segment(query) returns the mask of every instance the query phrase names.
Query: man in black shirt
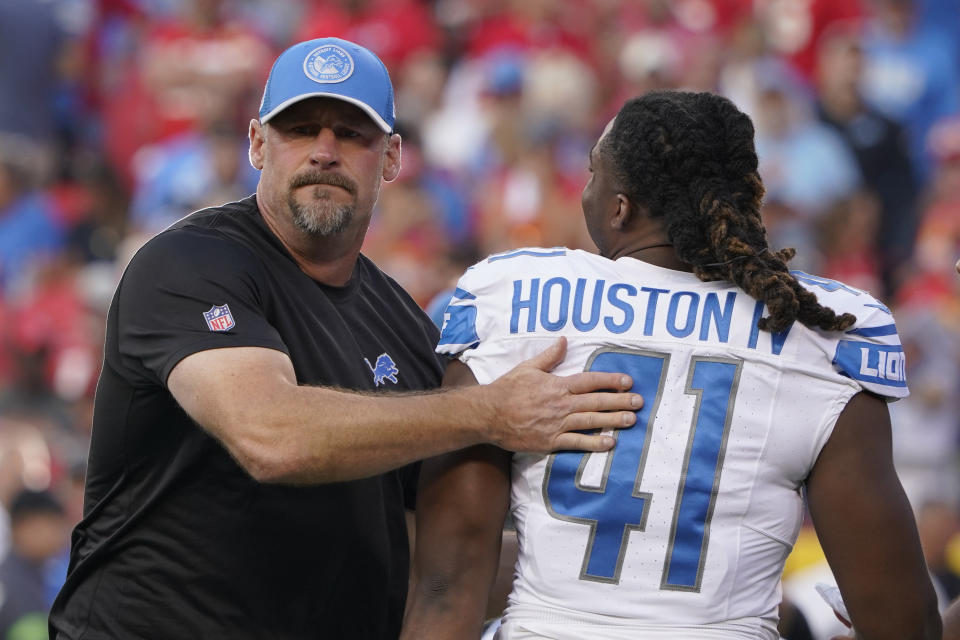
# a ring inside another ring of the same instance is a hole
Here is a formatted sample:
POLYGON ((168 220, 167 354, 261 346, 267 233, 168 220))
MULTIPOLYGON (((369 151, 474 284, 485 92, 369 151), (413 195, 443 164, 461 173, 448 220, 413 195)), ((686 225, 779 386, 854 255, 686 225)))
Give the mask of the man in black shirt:
POLYGON ((408 556, 403 507, 411 505, 417 459, 481 442, 516 450, 609 449, 613 438, 571 431, 632 425, 639 396, 595 391, 630 388, 629 377, 589 372, 561 379, 545 373, 563 357, 563 342, 485 387, 425 393, 439 384, 443 368, 433 354, 438 332, 406 293, 359 252, 382 181, 395 179, 400 169, 400 137, 393 133, 393 92, 385 66, 371 52, 346 41, 330 38, 297 44, 279 56, 268 79, 258 120, 250 123, 250 160, 262 173, 255 197, 192 214, 148 242, 129 264, 110 308, 103 370, 97 392, 83 519, 74 532, 69 575, 50 616, 51 637, 66 640, 157 638, 183 640, 341 638, 380 640, 398 636, 407 587, 408 556))

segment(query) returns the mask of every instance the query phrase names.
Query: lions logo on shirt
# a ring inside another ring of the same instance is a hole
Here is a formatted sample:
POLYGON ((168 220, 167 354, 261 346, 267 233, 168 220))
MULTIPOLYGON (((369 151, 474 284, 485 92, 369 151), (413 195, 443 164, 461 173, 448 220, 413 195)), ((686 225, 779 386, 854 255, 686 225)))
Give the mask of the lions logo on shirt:
POLYGON ((354 69, 354 61, 345 49, 336 45, 328 44, 315 49, 306 56, 303 67, 307 77, 318 83, 335 83, 343 81, 350 77, 354 69))
POLYGON ((394 385, 398 383, 397 375, 399 371, 396 365, 392 359, 386 352, 377 357, 375 365, 371 366, 369 360, 365 358, 363 359, 372 372, 374 377, 375 387, 384 384, 384 380, 390 380, 394 385))

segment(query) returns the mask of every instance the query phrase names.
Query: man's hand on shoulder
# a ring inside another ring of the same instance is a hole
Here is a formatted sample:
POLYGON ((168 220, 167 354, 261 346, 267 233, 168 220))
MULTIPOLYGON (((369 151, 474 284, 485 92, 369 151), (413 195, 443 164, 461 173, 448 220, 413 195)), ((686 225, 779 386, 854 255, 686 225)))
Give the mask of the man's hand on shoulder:
POLYGON ((589 435, 576 432, 630 427, 636 422, 636 413, 643 405, 643 397, 634 393, 626 393, 634 384, 628 375, 618 373, 584 372, 568 376, 559 376, 548 373, 562 361, 566 353, 566 338, 561 338, 553 345, 535 357, 521 363, 498 379, 484 387, 485 400, 492 408, 496 418, 491 426, 490 441, 503 449, 524 452, 544 452, 562 450, 606 451, 613 447, 615 439, 608 435, 589 435))

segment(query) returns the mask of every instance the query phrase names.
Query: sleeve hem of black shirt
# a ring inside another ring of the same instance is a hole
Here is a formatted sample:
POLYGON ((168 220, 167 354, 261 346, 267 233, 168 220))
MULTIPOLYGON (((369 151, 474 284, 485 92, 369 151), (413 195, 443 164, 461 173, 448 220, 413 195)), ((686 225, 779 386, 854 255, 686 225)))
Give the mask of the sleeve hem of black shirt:
POLYGON ((258 347, 267 348, 279 351, 289 356, 289 352, 284 344, 280 342, 265 340, 259 341, 246 338, 213 343, 206 339, 186 345, 170 354, 161 370, 161 382, 166 389, 169 376, 173 369, 180 361, 193 354, 203 351, 217 349, 247 347, 258 347))

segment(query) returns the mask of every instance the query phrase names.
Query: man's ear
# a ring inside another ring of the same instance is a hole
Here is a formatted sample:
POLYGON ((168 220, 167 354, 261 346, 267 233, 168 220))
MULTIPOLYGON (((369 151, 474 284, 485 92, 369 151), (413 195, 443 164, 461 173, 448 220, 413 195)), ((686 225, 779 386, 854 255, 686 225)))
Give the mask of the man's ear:
POLYGON ((248 132, 249 142, 248 158, 251 165, 258 170, 262 170, 263 166, 263 147, 265 139, 265 125, 261 124, 257 119, 251 119, 248 132))
POLYGON ((616 203, 617 209, 611 218, 611 227, 616 230, 624 230, 631 221, 632 213, 631 202, 627 196, 618 192, 616 195, 616 203))
POLYGON ((401 169, 401 135, 394 133, 389 136, 385 153, 385 161, 383 167, 382 176, 385 182, 391 182, 397 178, 401 169))

